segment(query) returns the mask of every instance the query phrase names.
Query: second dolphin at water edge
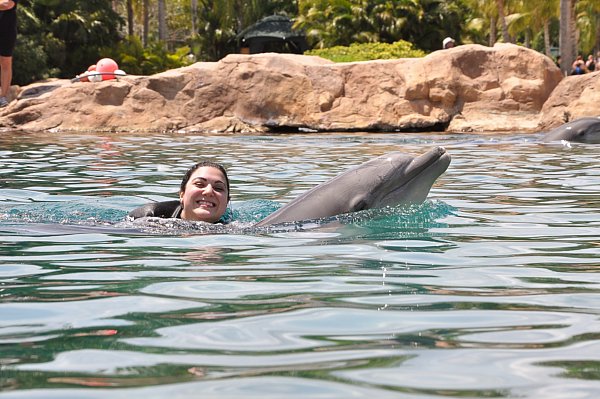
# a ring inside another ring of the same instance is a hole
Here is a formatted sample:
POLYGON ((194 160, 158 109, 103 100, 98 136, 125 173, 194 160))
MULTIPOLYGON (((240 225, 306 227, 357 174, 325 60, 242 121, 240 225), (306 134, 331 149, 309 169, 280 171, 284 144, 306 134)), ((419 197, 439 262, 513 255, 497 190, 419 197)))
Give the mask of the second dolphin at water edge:
POLYGON ((542 139, 543 142, 564 141, 585 143, 594 144, 600 144, 600 117, 583 117, 564 124, 548 132, 542 139))
POLYGON ((437 147, 422 155, 414 157, 400 152, 393 152, 376 158, 352 168, 304 193, 261 221, 255 226, 265 226, 281 223, 323 218, 357 211, 401 204, 417 204, 424 201, 437 178, 446 171, 452 159, 443 147, 437 147))

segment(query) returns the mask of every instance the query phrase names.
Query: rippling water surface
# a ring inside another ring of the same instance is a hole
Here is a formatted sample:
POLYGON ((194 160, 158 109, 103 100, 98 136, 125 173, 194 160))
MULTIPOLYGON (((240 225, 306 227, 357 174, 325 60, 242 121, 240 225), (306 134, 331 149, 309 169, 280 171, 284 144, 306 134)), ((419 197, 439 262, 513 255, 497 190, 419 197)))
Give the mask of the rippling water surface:
POLYGON ((33 134, 2 132, 0 136, 0 398, 201 398, 599 398, 600 388, 600 146, 587 145, 542 145, 531 136, 408 134, 318 134, 241 136, 33 134), (393 150, 419 154, 435 145, 444 145, 454 158, 447 172, 438 179, 424 205, 356 214, 333 223, 304 225, 282 230, 255 231, 244 228, 311 187, 358 163, 393 150), (126 212, 148 201, 174 199, 183 171, 205 156, 225 163, 232 181, 232 206, 238 228, 223 230, 182 229, 172 225, 142 226, 124 222, 126 212))

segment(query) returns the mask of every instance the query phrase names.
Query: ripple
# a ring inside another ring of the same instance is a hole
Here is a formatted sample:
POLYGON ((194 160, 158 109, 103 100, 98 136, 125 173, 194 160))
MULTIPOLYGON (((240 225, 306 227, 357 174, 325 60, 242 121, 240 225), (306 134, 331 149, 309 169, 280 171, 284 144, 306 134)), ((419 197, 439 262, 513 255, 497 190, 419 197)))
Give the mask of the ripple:
MULTIPOLYGON (((552 335, 539 340, 539 344, 566 340, 571 336, 597 331, 600 325, 595 316, 542 311, 483 311, 477 310, 444 312, 432 311, 427 312, 362 310, 348 309, 321 308, 244 318, 239 320, 205 322, 158 329, 159 338, 130 338, 122 341, 132 345, 156 347, 238 351, 257 351, 268 352, 333 346, 335 341, 368 341, 378 337, 388 338, 393 335, 410 334, 439 329, 461 330, 461 340, 474 342, 482 336, 471 336, 474 330, 527 329, 546 327, 547 335, 552 335)), ((506 334, 500 333, 495 336, 493 330, 489 334, 498 339, 486 342, 507 343, 506 334)), ((524 332, 521 343, 535 342, 524 332)))
POLYGON ((51 272, 51 270, 44 270, 42 267, 30 264, 20 264, 22 263, 14 264, 4 263, 0 268, 0 279, 27 276, 43 274, 51 272))
POLYGON ((0 137, 0 339, 1 397, 197 397, 199 392, 208 397, 433 398, 464 397, 595 398, 600 388, 597 377, 600 285, 598 260, 600 229, 600 146, 576 145, 568 147, 539 145, 532 135, 400 133, 391 134, 359 133, 232 135, 77 134, 61 135, 4 132, 0 137), (252 229, 252 224, 311 187, 354 165, 395 149, 420 154, 433 145, 443 145, 453 155, 450 167, 436 182, 423 205, 365 211, 326 220, 265 229, 252 229), (146 202, 177 199, 180 179, 187 168, 206 156, 226 165, 231 179, 234 224, 204 227, 164 220, 137 224, 124 220, 128 211, 146 202))
MULTIPOLYGON (((126 389, 74 389, 34 390, 19 392, 0 393, 1 398, 42 398, 46 399, 59 398, 63 399, 78 398, 105 398, 108 394, 112 398, 120 398, 143 397, 148 399, 169 397, 190 398, 197 397, 199 391, 208 397, 258 399, 278 399, 282 397, 304 399, 308 394, 312 397, 326 399, 345 398, 368 399, 375 396, 382 399, 397 398, 397 394, 373 388, 346 385, 341 383, 300 378, 286 377, 248 377, 238 380, 192 382, 148 388, 126 389)), ((427 396, 409 394, 404 398, 427 399, 427 396)), ((83 378, 80 383, 86 383, 83 378)))
POLYGON ((178 300, 130 296, 132 297, 120 297, 104 298, 85 301, 38 303, 0 303, 0 344, 27 342, 37 334, 55 331, 93 327, 110 326, 127 326, 133 322, 114 318, 134 312, 157 313, 173 311, 181 309, 203 307, 202 303, 178 300))

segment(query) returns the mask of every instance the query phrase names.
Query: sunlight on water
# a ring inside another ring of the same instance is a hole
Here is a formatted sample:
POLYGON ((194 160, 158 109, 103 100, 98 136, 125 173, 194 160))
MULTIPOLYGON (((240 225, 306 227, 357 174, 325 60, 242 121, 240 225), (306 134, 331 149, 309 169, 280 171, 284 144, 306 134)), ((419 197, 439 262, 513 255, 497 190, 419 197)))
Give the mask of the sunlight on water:
POLYGON ((44 135, 4 132, 0 137, 0 398, 162 398, 166 397, 289 398, 596 398, 600 389, 600 188, 600 147, 591 145, 541 145, 534 136, 406 134, 343 134, 243 136, 177 135, 44 135), (308 189, 357 164, 394 150, 418 154, 442 144, 453 157, 448 171, 437 180, 425 204, 367 211, 320 220, 257 229, 253 224, 308 189), (167 220, 126 221, 126 212, 147 202, 175 199, 184 170, 205 156, 225 164, 231 179, 233 224, 222 226, 167 220))

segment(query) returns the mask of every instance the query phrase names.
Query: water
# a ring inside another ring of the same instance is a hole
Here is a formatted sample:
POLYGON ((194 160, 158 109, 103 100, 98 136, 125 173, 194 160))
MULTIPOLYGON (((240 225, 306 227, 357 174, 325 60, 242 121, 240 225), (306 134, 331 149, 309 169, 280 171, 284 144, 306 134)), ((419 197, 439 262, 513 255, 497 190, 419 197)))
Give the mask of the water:
POLYGON ((600 391, 600 147, 589 145, 542 145, 532 135, 330 134, 239 136, 29 134, 2 132, 0 140, 0 398, 261 398, 598 398, 600 391), (285 202, 351 166, 394 149, 419 154, 435 145, 444 145, 454 158, 447 172, 439 178, 423 206, 370 211, 340 218, 334 223, 310 223, 277 230, 253 230, 250 225, 285 202), (143 226, 123 222, 127 211, 148 201, 174 199, 183 171, 205 155, 226 164, 232 181, 233 209, 237 222, 229 229, 205 230, 157 223, 143 226))

